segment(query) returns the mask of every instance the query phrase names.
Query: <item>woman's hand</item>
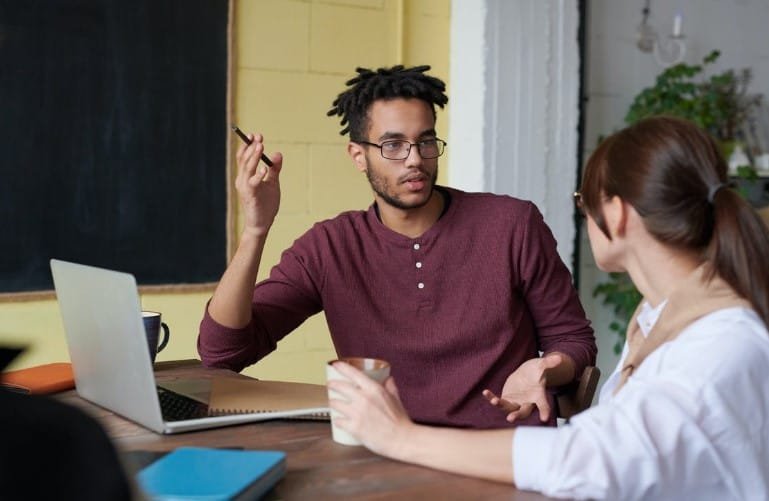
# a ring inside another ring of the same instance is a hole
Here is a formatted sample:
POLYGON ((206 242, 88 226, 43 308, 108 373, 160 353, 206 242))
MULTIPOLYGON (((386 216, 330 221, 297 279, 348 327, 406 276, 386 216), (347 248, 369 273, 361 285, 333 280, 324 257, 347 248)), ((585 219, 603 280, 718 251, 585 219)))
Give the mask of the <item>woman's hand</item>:
POLYGON ((350 433, 372 451, 381 455, 398 459, 403 457, 403 452, 416 425, 411 421, 401 401, 393 378, 389 377, 383 385, 371 379, 362 372, 343 362, 337 362, 332 366, 349 380, 332 380, 328 382, 328 388, 345 399, 329 399, 330 408, 342 415, 334 418, 335 425, 350 433))

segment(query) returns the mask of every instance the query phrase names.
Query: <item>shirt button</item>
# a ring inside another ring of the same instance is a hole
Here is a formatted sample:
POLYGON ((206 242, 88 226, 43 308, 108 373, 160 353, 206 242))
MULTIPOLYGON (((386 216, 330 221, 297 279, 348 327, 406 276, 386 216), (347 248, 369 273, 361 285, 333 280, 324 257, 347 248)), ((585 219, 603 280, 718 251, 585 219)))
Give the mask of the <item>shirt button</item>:
POLYGON ((416 268, 420 268, 422 267, 422 263, 420 262, 416 262, 416 268))
POLYGON ((424 287, 424 283, 420 283, 422 282, 418 283, 418 285, 417 285, 419 289, 423 289, 424 287))
POLYGON ((414 250, 418 250, 420 249, 420 245, 419 243, 415 243, 413 246, 414 250))

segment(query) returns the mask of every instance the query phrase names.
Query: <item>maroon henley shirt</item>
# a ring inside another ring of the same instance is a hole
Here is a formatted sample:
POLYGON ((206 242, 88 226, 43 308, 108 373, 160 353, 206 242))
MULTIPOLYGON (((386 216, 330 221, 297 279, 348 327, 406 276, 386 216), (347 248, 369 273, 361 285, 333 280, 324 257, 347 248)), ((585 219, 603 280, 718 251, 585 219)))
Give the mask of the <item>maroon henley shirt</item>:
MULTIPOLYGON (((243 329, 231 329, 218 324, 205 311, 197 345, 204 364, 239 371, 275 350, 277 342, 314 314, 324 311, 337 355, 374 357, 388 360, 405 406, 414 421, 439 425, 479 428, 508 427, 504 414, 487 403, 481 393, 485 387, 499 393, 507 377, 524 361, 555 350, 573 358, 579 375, 586 365, 595 364, 596 348, 594 337, 568 272, 557 253, 555 239, 534 204, 511 197, 441 188, 450 194, 450 205, 444 215, 424 234, 413 239, 391 231, 379 221, 374 204, 366 211, 351 211, 316 224, 285 251, 268 278, 254 287, 252 323, 243 329)), ((524 424, 540 424, 536 412, 524 424)))

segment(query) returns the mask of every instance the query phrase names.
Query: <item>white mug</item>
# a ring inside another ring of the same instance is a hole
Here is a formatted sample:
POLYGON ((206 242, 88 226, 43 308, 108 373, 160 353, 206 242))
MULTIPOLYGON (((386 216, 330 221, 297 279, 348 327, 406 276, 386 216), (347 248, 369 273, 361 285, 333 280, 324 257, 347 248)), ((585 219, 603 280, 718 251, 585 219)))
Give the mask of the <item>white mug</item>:
MULTIPOLYGON (((334 362, 341 361, 346 363, 360 370, 372 379, 380 383, 384 382, 390 374, 390 364, 383 360, 372 358, 348 357, 330 361, 326 365, 326 369, 327 381, 336 380, 349 380, 340 374, 332 365, 334 362)), ((361 445, 361 443, 346 431, 335 426, 334 421, 339 414, 332 409, 331 412, 331 421, 332 437, 335 442, 345 445, 361 445)), ((342 399, 344 398, 335 392, 329 390, 328 394, 329 398, 342 399)))

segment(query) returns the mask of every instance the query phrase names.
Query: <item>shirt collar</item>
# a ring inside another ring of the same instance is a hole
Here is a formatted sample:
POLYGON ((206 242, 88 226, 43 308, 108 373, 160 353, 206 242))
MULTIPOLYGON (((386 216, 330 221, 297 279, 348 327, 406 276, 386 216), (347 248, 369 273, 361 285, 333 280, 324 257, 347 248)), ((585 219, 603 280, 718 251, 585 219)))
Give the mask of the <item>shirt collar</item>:
POLYGON ((654 326, 667 303, 667 298, 655 307, 653 307, 646 301, 642 304, 640 313, 636 316, 636 320, 645 338, 654 326))

